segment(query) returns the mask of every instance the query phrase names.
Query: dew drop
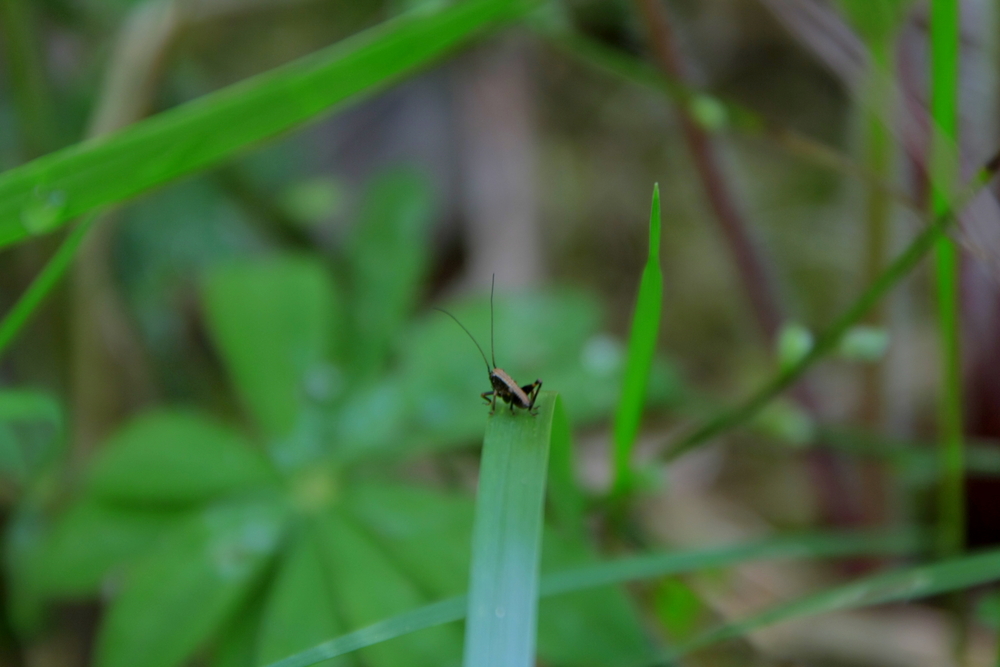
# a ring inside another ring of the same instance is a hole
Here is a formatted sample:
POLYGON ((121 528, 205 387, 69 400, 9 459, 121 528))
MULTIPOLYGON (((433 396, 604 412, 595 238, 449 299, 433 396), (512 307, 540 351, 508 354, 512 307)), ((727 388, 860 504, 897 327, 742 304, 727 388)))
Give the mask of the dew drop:
POLYGON ((62 214, 66 206, 66 197, 63 191, 47 191, 40 187, 36 187, 29 201, 21 211, 21 221, 25 230, 32 235, 42 235, 54 229, 62 219, 62 214))

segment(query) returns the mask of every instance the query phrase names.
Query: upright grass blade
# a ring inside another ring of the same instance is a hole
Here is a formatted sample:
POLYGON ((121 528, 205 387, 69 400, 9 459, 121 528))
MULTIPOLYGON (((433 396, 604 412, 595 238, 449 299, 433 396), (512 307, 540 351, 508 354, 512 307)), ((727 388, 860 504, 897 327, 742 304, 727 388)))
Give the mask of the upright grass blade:
POLYGON ((779 605, 747 619, 710 631, 682 648, 678 655, 686 654, 718 642, 744 635, 755 630, 785 621, 836 611, 841 611, 894 602, 904 602, 968 588, 1000 579, 1000 550, 992 550, 978 555, 953 559, 930 565, 914 567, 868 577, 788 603, 779 605))
POLYGON ((68 269, 87 232, 98 215, 93 213, 86 217, 70 232, 39 274, 0 323, 0 357, 44 299, 68 269))
POLYGON ((0 175, 0 248, 33 234, 48 232, 69 219, 94 208, 118 202, 173 179, 214 166, 252 144, 292 128, 338 105, 376 91, 424 66, 466 41, 477 32, 518 16, 532 6, 531 0, 467 0, 436 11, 412 13, 364 32, 317 53, 143 121, 109 137, 74 145, 0 175))
POLYGON ((483 448, 473 532, 471 569, 463 665, 467 667, 529 667, 535 663, 539 566, 541 556, 544 496, 551 436, 555 417, 565 418, 560 409, 557 416, 558 395, 546 391, 540 395, 534 416, 523 410, 509 411, 501 405, 488 421, 483 448))
MULTIPOLYGON (((942 237, 935 246, 936 290, 939 310, 940 348, 943 370, 939 400, 939 420, 941 469, 943 473, 938 502, 938 551, 943 557, 961 552, 964 535, 962 375, 959 324, 959 301, 958 254, 956 245, 950 238, 942 237)), ((956 181, 955 164, 951 157, 957 144, 957 106, 959 63, 959 0, 931 0, 931 103, 934 126, 931 143, 932 203, 933 212, 938 215, 947 210, 952 197, 951 184, 956 181)))
POLYGON ((981 169, 962 195, 953 199, 947 209, 935 217, 934 221, 912 240, 908 246, 890 263, 876 281, 872 284, 816 338, 816 343, 798 362, 784 368, 743 402, 710 418, 669 445, 664 455, 667 460, 672 460, 716 436, 749 420, 776 397, 793 384, 814 364, 836 348, 844 334, 863 317, 882 297, 914 268, 945 234, 962 208, 1000 169, 1000 154, 997 154, 981 169))
MULTIPOLYGON (((922 542, 914 534, 882 534, 872 535, 841 533, 831 533, 775 538, 753 543, 682 552, 651 553, 588 566, 542 577, 540 591, 542 597, 673 574, 732 566, 740 563, 773 559, 840 557, 913 553, 922 542)), ((270 664, 266 667, 304 667, 413 632, 463 619, 466 608, 466 597, 460 596, 424 606, 365 627, 270 664)))
POLYGON ((614 422, 613 494, 618 497, 626 493, 632 485, 631 457, 637 436, 659 329, 662 301, 662 274, 659 254, 661 222, 659 188, 657 183, 653 190, 649 229, 649 244, 647 261, 643 270, 630 335, 625 373, 614 422))

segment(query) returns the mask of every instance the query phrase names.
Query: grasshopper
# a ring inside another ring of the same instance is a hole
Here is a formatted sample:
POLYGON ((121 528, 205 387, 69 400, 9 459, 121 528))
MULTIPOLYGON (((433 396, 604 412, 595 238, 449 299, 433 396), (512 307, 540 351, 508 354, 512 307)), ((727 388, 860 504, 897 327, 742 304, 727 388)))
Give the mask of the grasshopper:
POLYGON ((435 309, 451 317, 466 333, 477 347, 486 365, 492 390, 484 392, 480 396, 491 406, 490 415, 495 413, 497 397, 509 405, 512 413, 515 407, 526 409, 532 415, 538 414, 534 409, 535 403, 542 385, 542 380, 537 380, 530 384, 519 386, 513 378, 503 370, 497 367, 495 360, 495 353, 493 328, 493 298, 495 283, 495 274, 491 286, 490 308, 491 312, 491 356, 493 360, 492 368, 483 350, 469 330, 453 315, 447 311, 439 308, 435 309))

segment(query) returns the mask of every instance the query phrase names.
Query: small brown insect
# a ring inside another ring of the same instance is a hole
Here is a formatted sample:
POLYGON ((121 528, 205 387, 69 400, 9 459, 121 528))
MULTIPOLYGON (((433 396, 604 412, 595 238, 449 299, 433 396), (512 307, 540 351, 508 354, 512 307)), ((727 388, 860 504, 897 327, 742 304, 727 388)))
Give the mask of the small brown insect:
POLYGON ((509 374, 496 366, 493 327, 493 296, 495 284, 495 274, 491 289, 490 307, 491 311, 491 356, 493 360, 492 368, 483 350, 469 330, 453 315, 449 312, 439 308, 435 309, 451 317, 467 334, 479 350, 486 366, 493 391, 482 392, 481 396, 491 407, 490 415, 495 412, 497 398, 508 404, 512 413, 516 407, 528 410, 533 415, 538 413, 533 409, 543 381, 539 380, 527 385, 519 386, 509 374))

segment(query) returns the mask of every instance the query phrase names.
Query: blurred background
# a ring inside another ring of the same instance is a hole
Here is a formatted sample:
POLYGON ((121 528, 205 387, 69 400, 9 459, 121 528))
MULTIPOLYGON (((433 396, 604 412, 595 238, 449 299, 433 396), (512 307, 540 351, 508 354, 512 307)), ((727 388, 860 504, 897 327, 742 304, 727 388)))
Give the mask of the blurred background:
MULTIPOLYGON (((799 383, 750 421, 665 466, 655 462, 684 427, 744 398, 803 352, 925 226, 928 207, 928 5, 900 0, 570 0, 545 4, 523 21, 481 36, 428 69, 194 177, 183 178, 101 214, 64 282, 16 340, 0 366, 8 398, 0 401, 6 567, 0 665, 262 664, 400 610, 464 590, 467 562, 440 555, 466 546, 488 378, 474 345, 436 306, 453 311, 489 352, 491 278, 495 276, 495 355, 500 368, 561 394, 573 425, 579 482, 591 499, 589 553, 619 553, 639 546, 678 549, 820 528, 893 530, 934 526, 942 365, 931 262, 917 268, 799 383), (663 317, 637 451, 641 477, 624 534, 609 521, 610 435, 637 286, 647 254, 650 196, 656 182, 662 199, 663 317), (247 574, 224 586, 197 568, 175 572, 207 540, 229 544, 247 574), (367 607, 338 584, 329 561, 366 582, 401 581, 394 605, 367 607), (331 528, 340 549, 310 543, 296 517, 341 504, 355 528, 331 528), (325 549, 332 609, 306 602, 314 548, 325 549), (381 571, 366 548, 412 539, 413 561, 381 571), (193 599, 170 595, 172 575, 204 592, 205 619, 184 621, 193 599), (434 525, 384 509, 403 506, 434 525)), ((1 0, 0 5, 0 170, 99 136, 298 58, 406 12, 433 12, 448 4, 434 0, 1 0)), ((564 627, 542 631, 540 665, 652 665, 652 646, 893 562, 874 558, 835 564, 758 565, 656 581, 562 607, 564 627)), ((996 204, 987 196, 959 224, 962 424, 968 447, 963 533, 967 549, 1000 543, 1000 314, 996 204)), ((945 602, 839 614, 768 631, 691 659, 691 665, 951 665, 952 626, 945 602)), ((961 1, 959 153, 966 177, 997 150, 998 5, 990 0, 961 1)), ((55 234, 5 251, 0 263, 0 309, 8 311, 59 244, 55 234)), ((969 664, 992 664, 993 631, 1000 625, 1000 597, 985 589, 967 599, 969 664)), ((443 635, 341 664, 453 664, 456 637, 443 635)), ((570 547, 550 567, 585 558, 570 547)))

